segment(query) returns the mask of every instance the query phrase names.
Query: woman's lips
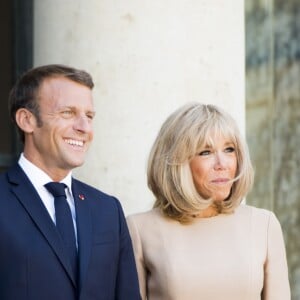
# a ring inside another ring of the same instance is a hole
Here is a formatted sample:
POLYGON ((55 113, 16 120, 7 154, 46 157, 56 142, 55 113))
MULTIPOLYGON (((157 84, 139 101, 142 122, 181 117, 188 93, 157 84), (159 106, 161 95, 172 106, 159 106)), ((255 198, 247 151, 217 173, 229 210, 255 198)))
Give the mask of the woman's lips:
POLYGON ((219 184, 226 183, 230 180, 227 178, 218 178, 213 180, 210 182, 217 183, 221 183, 219 184))

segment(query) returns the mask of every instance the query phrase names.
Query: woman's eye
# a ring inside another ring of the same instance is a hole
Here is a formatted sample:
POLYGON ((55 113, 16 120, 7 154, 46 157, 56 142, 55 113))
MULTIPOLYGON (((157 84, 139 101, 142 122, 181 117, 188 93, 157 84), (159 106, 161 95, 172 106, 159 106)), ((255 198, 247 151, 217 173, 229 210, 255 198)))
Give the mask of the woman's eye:
POLYGON ((203 156, 208 155, 212 152, 209 150, 204 150, 202 151, 197 155, 203 156))
POLYGON ((235 148, 233 147, 227 147, 225 150, 225 152, 230 153, 234 152, 235 150, 235 148))

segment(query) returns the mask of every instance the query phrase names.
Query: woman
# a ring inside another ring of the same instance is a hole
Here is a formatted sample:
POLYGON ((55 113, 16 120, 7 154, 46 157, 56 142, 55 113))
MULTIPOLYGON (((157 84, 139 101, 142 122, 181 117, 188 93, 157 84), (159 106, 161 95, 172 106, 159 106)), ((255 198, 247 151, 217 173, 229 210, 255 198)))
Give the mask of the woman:
POLYGON ((253 172, 247 147, 233 119, 226 113, 216 106, 193 103, 183 106, 172 114, 164 123, 152 148, 148 163, 148 185, 156 199, 153 209, 147 212, 129 216, 128 223, 133 242, 142 298, 152 300, 260 300, 289 300, 290 296, 285 248, 280 224, 272 212, 242 204, 241 201, 251 188, 253 180, 253 172))

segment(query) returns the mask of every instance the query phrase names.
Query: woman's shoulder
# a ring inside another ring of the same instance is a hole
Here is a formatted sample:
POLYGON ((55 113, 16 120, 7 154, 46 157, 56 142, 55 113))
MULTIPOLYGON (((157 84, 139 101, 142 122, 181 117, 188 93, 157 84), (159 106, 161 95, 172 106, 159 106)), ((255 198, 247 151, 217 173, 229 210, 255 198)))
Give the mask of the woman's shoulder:
POLYGON ((155 232, 159 231, 160 232, 173 228, 177 228, 177 227, 179 223, 176 221, 163 215, 163 214, 159 208, 154 208, 150 210, 149 211, 137 213, 127 216, 127 223, 130 227, 134 227, 137 229, 142 230, 145 235, 144 231, 151 232, 155 232))
POLYGON ((245 204, 242 204, 237 208, 236 213, 242 216, 247 216, 252 219, 259 223, 263 222, 264 223, 269 223, 271 219, 272 220, 277 220, 276 216, 275 215, 272 211, 269 210, 264 208, 260 208, 253 206, 245 204))
POLYGON ((144 242, 150 241, 159 240, 161 236, 168 232, 170 226, 169 224, 173 220, 164 217, 160 210, 155 208, 148 211, 144 212, 137 213, 127 216, 127 224, 130 232, 132 236, 137 237, 137 236, 144 242))
POLYGON ((240 211, 253 213, 255 214, 268 215, 273 212, 272 211, 264 208, 260 208, 252 205, 242 203, 238 208, 240 211))
POLYGON ((127 220, 137 222, 151 222, 155 220, 155 219, 158 220, 162 218, 162 215, 159 209, 155 208, 152 209, 147 211, 131 214, 127 216, 127 220))

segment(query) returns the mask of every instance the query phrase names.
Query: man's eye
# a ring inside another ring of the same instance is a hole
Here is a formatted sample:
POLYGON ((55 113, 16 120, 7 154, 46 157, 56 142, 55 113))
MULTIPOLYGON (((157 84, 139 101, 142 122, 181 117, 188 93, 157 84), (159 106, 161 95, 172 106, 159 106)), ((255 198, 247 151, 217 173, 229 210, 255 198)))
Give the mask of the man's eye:
POLYGON ((198 153, 200 154, 197 155, 203 156, 208 155, 212 152, 209 150, 204 150, 198 153))
POLYGON ((93 120, 94 116, 94 114, 88 114, 86 115, 88 119, 93 120))
POLYGON ((73 111, 69 110, 65 110, 67 111, 62 111, 61 113, 63 117, 70 117, 74 114, 73 111))

